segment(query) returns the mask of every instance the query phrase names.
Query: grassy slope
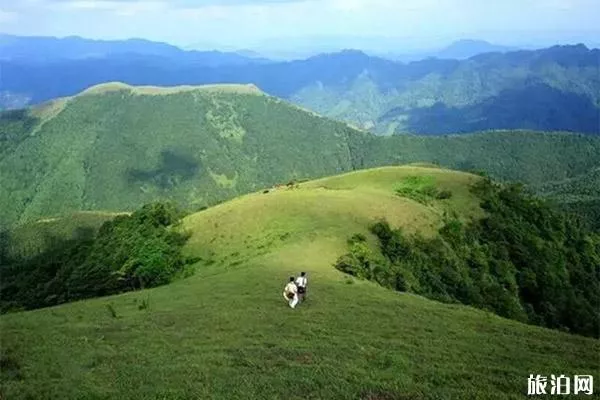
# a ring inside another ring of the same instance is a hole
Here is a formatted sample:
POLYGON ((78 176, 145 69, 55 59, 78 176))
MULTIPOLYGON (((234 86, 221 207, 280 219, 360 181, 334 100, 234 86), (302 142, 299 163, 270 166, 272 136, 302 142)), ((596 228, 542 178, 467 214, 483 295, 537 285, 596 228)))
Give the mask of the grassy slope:
POLYGON ((457 305, 445 305, 411 295, 392 292, 368 282, 350 280, 331 266, 338 256, 346 251, 345 238, 356 232, 366 232, 368 222, 377 217, 388 217, 393 223, 431 233, 444 209, 452 208, 466 218, 480 214, 465 185, 478 178, 471 175, 430 168, 404 167, 365 171, 304 183, 298 189, 252 194, 187 217, 183 226, 193 233, 186 251, 211 258, 213 262, 200 268, 194 277, 157 289, 75 303, 49 309, 2 316, 3 347, 20 366, 22 380, 7 380, 3 389, 8 398, 111 398, 154 399, 217 398, 221 399, 330 398, 382 399, 523 398, 529 373, 599 374, 598 341, 505 320, 488 313, 457 305), (434 176, 440 188, 453 190, 454 197, 429 207, 392 195, 398 180, 410 174, 434 176), (309 299, 296 310, 289 310, 280 295, 287 277, 303 269, 309 273, 309 299), (120 318, 112 318, 105 305, 112 304, 120 318), (140 311, 137 304, 149 298, 150 308, 140 311))

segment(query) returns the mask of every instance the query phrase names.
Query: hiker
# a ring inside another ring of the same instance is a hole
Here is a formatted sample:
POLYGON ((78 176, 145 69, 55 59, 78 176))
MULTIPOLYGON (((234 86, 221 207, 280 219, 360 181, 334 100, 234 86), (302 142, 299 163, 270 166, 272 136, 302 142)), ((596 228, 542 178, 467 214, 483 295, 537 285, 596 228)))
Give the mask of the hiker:
POLYGON ((305 272, 301 272, 300 276, 295 280, 295 284, 296 284, 298 290, 299 300, 304 300, 306 296, 306 292, 307 282, 306 274, 305 272))
POLYGON ((298 289, 294 281, 294 277, 290 277, 290 281, 288 283, 285 287, 283 293, 284 298, 288 301, 290 307, 294 309, 298 302, 298 289))

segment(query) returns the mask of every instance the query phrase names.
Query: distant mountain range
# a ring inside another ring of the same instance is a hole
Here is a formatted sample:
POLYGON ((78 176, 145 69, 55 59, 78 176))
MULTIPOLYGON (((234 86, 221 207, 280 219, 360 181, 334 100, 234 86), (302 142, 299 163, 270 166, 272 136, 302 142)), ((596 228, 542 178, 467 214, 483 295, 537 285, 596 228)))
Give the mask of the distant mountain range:
POLYGON ((454 42, 448 46, 439 50, 433 51, 422 51, 403 53, 392 52, 387 54, 380 54, 380 56, 386 57, 398 61, 407 62, 416 61, 429 58, 448 59, 456 59, 461 60, 470 58, 480 54, 496 52, 502 52, 517 51, 521 49, 516 47, 497 45, 481 40, 464 39, 454 42))
POLYGON ((325 53, 334 53, 347 49, 360 50, 370 55, 402 62, 416 61, 428 58, 455 59, 465 59, 482 53, 516 51, 522 47, 497 45, 481 40, 466 39, 458 40, 445 47, 430 49, 415 49, 406 46, 406 41, 390 38, 336 37, 308 37, 296 38, 292 37, 274 41, 266 41, 258 43, 249 50, 237 50, 232 46, 226 46, 204 42, 198 42, 186 48, 196 50, 219 49, 244 55, 249 54, 279 61, 288 61, 304 59, 325 53))
MULTIPOLYGON (((269 94, 286 99, 324 115, 382 135, 409 133, 428 134, 464 133, 492 129, 528 129, 550 131, 569 131, 600 135, 600 50, 580 45, 556 46, 544 49, 484 53, 465 59, 442 59, 432 58, 405 63, 372 56, 353 50, 318 55, 307 59, 287 62, 268 62, 252 53, 187 52, 158 44, 155 50, 128 52, 140 44, 134 41, 110 45, 103 56, 91 58, 68 58, 84 52, 55 51, 51 62, 33 48, 29 49, 3 44, 13 52, 3 51, 4 59, 0 61, 2 76, 0 83, 0 108, 17 108, 75 94, 91 86, 105 82, 120 81, 128 84, 165 86, 228 83, 253 84, 269 94)), ((442 52, 459 57, 479 50, 495 48, 481 42, 464 41, 442 52)), ((99 48, 107 45, 100 41, 99 48)))
POLYGON ((76 60, 145 56, 150 57, 164 58, 176 63, 188 64, 216 67, 224 65, 240 65, 268 61, 255 57, 247 57, 237 52, 223 52, 214 50, 206 51, 186 51, 169 44, 141 39, 115 40, 94 40, 73 36, 64 38, 4 35, 0 34, 0 60, 6 61, 43 63, 76 60))

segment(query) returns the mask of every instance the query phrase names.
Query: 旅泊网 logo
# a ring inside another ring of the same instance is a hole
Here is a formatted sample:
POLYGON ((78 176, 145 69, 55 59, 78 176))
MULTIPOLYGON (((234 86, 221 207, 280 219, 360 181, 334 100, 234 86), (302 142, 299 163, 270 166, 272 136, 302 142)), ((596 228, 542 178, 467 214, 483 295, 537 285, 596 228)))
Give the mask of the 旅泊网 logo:
POLYGON ((563 374, 559 375, 550 374, 550 377, 541 375, 535 375, 531 374, 528 379, 528 389, 527 393, 529 396, 544 395, 593 395, 593 376, 589 375, 576 375, 572 378, 563 374))

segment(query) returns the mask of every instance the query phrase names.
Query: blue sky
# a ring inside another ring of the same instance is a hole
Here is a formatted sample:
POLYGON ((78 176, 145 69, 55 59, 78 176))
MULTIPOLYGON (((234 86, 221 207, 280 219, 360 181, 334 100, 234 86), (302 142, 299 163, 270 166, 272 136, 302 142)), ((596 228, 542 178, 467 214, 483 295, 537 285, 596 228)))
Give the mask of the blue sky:
POLYGON ((439 46, 461 38, 477 38, 508 45, 564 43, 583 41, 589 43, 600 43, 600 25, 596 22, 600 13, 600 0, 197 0, 0 0, 0 32, 24 35, 82 36, 92 38, 115 39, 138 37, 163 41, 185 46, 193 43, 227 45, 239 48, 248 48, 260 46, 283 47, 282 38, 304 38, 308 42, 336 38, 342 41, 349 37, 385 38, 394 38, 395 42, 407 48, 422 48, 439 46))

